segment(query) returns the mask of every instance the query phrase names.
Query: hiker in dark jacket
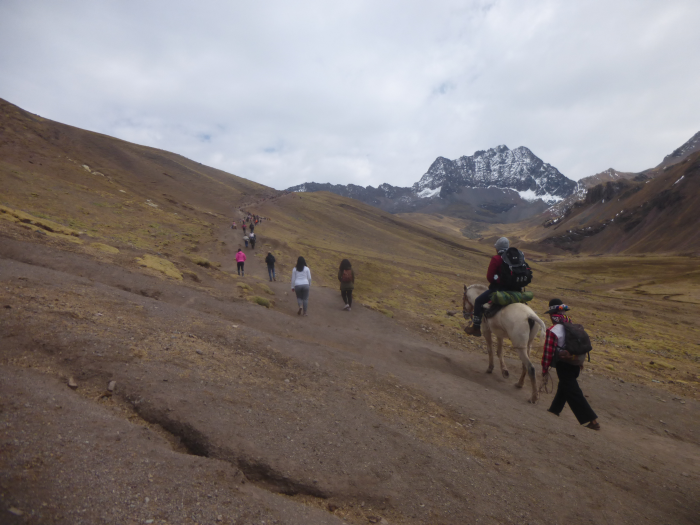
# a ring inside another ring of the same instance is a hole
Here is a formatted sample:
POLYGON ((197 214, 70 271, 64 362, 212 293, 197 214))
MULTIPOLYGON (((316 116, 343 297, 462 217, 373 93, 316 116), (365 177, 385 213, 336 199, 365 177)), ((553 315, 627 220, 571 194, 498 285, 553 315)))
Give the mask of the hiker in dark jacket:
POLYGON ((541 364, 544 377, 548 373, 553 360, 559 381, 556 394, 548 411, 558 416, 567 402, 580 424, 588 423, 587 428, 600 431, 600 425, 597 420, 597 415, 590 406, 580 388, 577 379, 583 367, 582 362, 584 356, 573 356, 565 349, 566 341, 566 333, 563 323, 571 323, 571 319, 564 313, 570 309, 559 299, 552 299, 549 303, 548 313, 552 322, 552 327, 547 328, 541 364))
POLYGON ((276 281, 275 270, 275 264, 276 260, 272 253, 268 251, 267 257, 266 255, 265 261, 267 265, 268 273, 270 281, 276 281))
POLYGON ((492 293, 498 291, 504 291, 506 288, 499 283, 500 272, 503 262, 502 255, 509 247, 509 240, 503 236, 497 240, 494 246, 496 250, 497 254, 491 258, 487 272, 487 279, 489 283, 489 289, 477 297, 474 304, 473 321, 473 325, 464 329, 466 333, 477 337, 481 337, 481 322, 485 304, 490 301, 492 293))
POLYGON ((352 295, 354 287, 355 275, 350 262, 348 259, 343 259, 340 264, 338 275, 338 279, 340 282, 340 287, 341 295, 345 303, 344 310, 350 311, 352 304, 352 295))
MULTIPOLYGON (((250 235, 249 233, 249 238, 251 246, 251 247, 254 251, 255 247, 255 245, 257 238, 255 234, 251 231, 250 235)), ((252 231, 252 226, 251 229, 252 231)))

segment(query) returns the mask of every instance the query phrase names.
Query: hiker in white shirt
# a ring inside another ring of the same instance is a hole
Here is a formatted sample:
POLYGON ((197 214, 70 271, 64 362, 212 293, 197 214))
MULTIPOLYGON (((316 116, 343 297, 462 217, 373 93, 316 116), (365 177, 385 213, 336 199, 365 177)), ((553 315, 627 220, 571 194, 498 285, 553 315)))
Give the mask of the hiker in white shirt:
POLYGON ((295 291, 299 308, 297 314, 306 316, 307 314, 308 299, 309 295, 311 280, 311 275, 310 270, 306 265, 305 259, 300 256, 295 267, 293 268, 291 285, 293 290, 295 291))

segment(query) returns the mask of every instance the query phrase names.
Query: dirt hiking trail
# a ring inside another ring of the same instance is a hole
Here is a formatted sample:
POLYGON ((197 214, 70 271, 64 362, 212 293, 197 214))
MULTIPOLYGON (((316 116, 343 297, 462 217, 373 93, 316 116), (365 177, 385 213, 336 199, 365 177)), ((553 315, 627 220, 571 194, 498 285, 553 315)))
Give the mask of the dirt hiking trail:
MULTIPOLYGON (((527 389, 513 388, 521 363, 508 358, 511 379, 486 373, 487 355, 442 345, 356 301, 351 312, 343 311, 339 290, 312 285, 307 318, 298 316, 289 273, 278 269, 277 282, 268 282, 263 241, 247 251, 246 275, 229 285, 207 278, 199 283, 164 279, 129 262, 141 253, 126 249, 112 259, 44 245, 26 239, 0 238, 1 376, 0 385, 1 523, 232 523, 549 524, 697 524, 700 520, 700 413, 696 402, 584 372, 580 382, 602 425, 600 433, 579 426, 567 407, 559 418, 545 411, 553 396, 543 394, 538 405, 527 404, 527 389), (268 286, 275 304, 270 310, 240 297, 243 284, 268 286), (71 377, 78 386, 74 391, 66 384, 71 377), (106 391, 109 381, 117 381, 113 392, 106 391)), ((221 271, 236 273, 232 247, 221 259, 221 271)), ((233 229, 220 234, 227 246, 236 247, 242 233, 233 229)), ((540 340, 533 361, 539 370, 540 340)))

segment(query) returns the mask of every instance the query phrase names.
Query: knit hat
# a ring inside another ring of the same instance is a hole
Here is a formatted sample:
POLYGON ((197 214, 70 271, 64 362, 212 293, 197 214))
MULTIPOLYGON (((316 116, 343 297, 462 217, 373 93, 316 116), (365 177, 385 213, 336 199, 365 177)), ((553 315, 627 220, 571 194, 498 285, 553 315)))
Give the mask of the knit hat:
POLYGON ((504 237, 500 237, 496 242, 494 246, 499 253, 508 249, 509 247, 509 240, 504 237))
POLYGON ((562 313, 571 309, 566 305, 559 299, 554 298, 549 301, 549 307, 545 314, 553 314, 562 313))

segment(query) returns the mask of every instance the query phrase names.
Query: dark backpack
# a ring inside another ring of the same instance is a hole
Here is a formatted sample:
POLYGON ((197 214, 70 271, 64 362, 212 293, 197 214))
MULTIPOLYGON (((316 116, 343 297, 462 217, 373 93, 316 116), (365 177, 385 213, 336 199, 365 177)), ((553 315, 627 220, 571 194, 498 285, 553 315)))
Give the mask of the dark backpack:
POLYGON ((353 274, 352 276, 352 271, 351 269, 348 269, 344 270, 341 278, 341 282, 347 283, 352 282, 353 274))
POLYGON ((499 278, 500 284, 506 288, 517 290, 525 287, 531 283, 533 274, 529 266, 525 261, 523 252, 512 246, 501 255, 502 261, 502 265, 499 278))
POLYGON ((565 344, 563 348, 559 346, 555 353, 552 363, 555 364, 560 361, 576 366, 582 366, 585 362, 586 354, 588 354, 588 361, 590 361, 590 353, 592 346, 588 335, 582 325, 570 323, 561 323, 565 331, 565 344), (567 350, 571 356, 566 358, 560 357, 560 350, 567 350))
POLYGON ((592 349, 591 339, 581 324, 567 323, 562 323, 565 330, 565 344, 564 348, 572 355, 583 355, 589 353, 592 349))

